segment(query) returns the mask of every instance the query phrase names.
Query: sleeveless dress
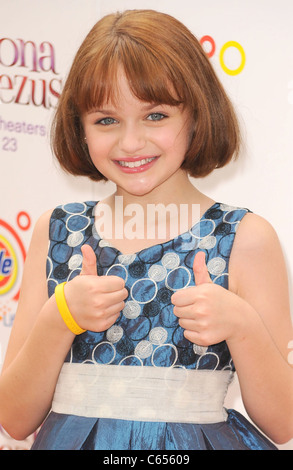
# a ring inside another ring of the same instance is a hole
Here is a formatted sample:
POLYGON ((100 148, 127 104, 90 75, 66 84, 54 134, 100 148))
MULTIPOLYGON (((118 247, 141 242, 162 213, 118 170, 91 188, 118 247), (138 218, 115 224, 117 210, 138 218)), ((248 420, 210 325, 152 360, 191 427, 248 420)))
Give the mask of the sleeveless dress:
POLYGON ((193 275, 193 259, 197 251, 205 251, 208 270, 213 282, 227 289, 229 261, 237 227, 248 210, 215 203, 191 229, 169 241, 145 249, 131 255, 124 255, 99 236, 95 228, 94 213, 96 201, 61 205, 53 211, 50 222, 50 239, 47 263, 48 296, 53 295, 57 284, 72 279, 80 273, 82 263, 81 246, 88 243, 96 252, 98 275, 116 275, 123 278, 129 294, 118 319, 107 331, 99 333, 88 331, 76 337, 68 354, 58 380, 51 410, 40 430, 32 447, 33 450, 252 450, 277 450, 274 445, 237 411, 225 409, 223 405, 226 392, 235 370, 226 341, 203 348, 186 340, 175 316, 170 298, 175 291, 195 285, 193 275))

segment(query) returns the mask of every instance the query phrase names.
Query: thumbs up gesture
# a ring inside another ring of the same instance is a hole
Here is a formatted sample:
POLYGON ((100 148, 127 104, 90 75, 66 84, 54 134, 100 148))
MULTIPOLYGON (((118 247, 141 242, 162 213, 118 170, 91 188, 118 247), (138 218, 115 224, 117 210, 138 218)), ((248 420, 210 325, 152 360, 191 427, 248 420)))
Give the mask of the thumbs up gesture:
POLYGON ((179 290, 172 295, 171 300, 174 306, 174 313, 179 319, 179 324, 184 330, 184 336, 190 341, 202 346, 208 346, 231 338, 236 328, 236 315, 238 304, 238 296, 220 286, 213 284, 206 265, 204 252, 198 252, 194 258, 193 269, 195 286, 179 290))
POLYGON ((195 257, 194 259, 193 266, 193 270, 196 287, 197 286, 207 283, 212 283, 206 264, 205 260, 205 256, 204 252, 198 252, 195 257))
POLYGON ((104 331, 114 324, 124 306, 124 301, 128 295, 128 291, 124 286, 125 284, 123 279, 117 276, 99 276, 97 272, 97 263, 96 256, 92 248, 88 245, 85 245, 81 248, 83 257, 82 267, 80 275, 67 283, 65 287, 65 295, 70 312, 80 327, 86 330, 98 332, 104 331))
POLYGON ((96 256, 92 248, 88 245, 81 246, 81 250, 83 257, 82 267, 80 275, 91 275, 96 276, 98 275, 97 270, 97 263, 96 256))

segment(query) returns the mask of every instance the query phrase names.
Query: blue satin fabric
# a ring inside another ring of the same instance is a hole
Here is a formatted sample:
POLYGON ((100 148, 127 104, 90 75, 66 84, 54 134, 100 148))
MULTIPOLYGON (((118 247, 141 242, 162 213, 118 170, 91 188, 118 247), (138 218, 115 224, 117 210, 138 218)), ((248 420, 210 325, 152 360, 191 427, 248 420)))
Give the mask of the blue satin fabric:
POLYGON ((184 423, 145 422, 88 418, 51 413, 44 424, 31 450, 187 450, 276 450, 275 446, 270 442, 250 423, 240 414, 234 410, 228 410, 228 420, 224 422, 205 425, 184 423))
MULTIPOLYGON (((189 369, 235 370, 226 341, 203 348, 186 340, 175 316, 170 298, 176 290, 194 285, 193 260, 197 251, 204 251, 209 272, 213 282, 227 289, 229 260, 238 224, 248 211, 218 203, 214 204, 190 230, 165 243, 155 245, 132 255, 124 255, 101 238, 94 226, 94 211, 96 202, 69 204, 55 208, 50 223, 50 242, 47 267, 48 290, 49 296, 53 295, 56 284, 72 279, 81 272, 81 245, 90 244, 97 255, 97 266, 99 275, 117 275, 124 279, 129 295, 125 302, 125 307, 114 325, 104 332, 98 333, 88 331, 76 337, 65 362, 102 364, 128 366, 181 367, 189 369)), ((211 424, 192 424, 143 422, 89 418, 50 413, 33 445, 33 449, 95 449, 110 450, 133 449, 155 450, 198 449, 276 449, 273 445, 241 415, 233 410, 229 410, 227 422, 211 424)))

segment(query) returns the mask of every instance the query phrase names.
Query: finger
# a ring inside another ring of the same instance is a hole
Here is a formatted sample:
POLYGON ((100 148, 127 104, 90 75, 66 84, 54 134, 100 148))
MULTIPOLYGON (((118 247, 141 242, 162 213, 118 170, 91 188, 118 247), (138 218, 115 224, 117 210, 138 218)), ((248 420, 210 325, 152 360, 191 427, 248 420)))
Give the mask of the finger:
MULTIPOLYGON (((104 293, 103 300, 105 307, 107 307, 115 304, 125 300, 128 296, 128 292, 126 288, 121 288, 123 289, 119 289, 108 291, 104 293)), ((120 279, 119 277, 118 280, 120 279)))
POLYGON ((198 328, 197 322, 196 321, 191 319, 190 319, 183 318, 179 319, 179 325, 185 330, 194 331, 192 332, 199 333, 198 328))
POLYGON ((198 252, 195 256, 193 264, 193 270, 195 282, 196 287, 197 286, 206 283, 212 283, 208 270, 205 259, 205 253, 203 252, 198 252))
POLYGON ((172 304, 177 307, 187 307, 189 308, 200 300, 198 295, 198 291, 196 286, 192 286, 182 289, 180 289, 173 294, 172 293, 171 300, 170 298, 172 304))
POLYGON ((119 312, 115 312, 113 315, 109 316, 105 319, 103 323, 103 327, 102 330, 100 329, 101 325, 99 322, 98 330, 96 331, 104 331, 109 329, 117 320, 120 314, 120 310, 119 312))
POLYGON ((81 273, 79 274, 84 275, 98 275, 97 270, 97 262, 96 255, 92 248, 88 245, 83 245, 81 249, 83 257, 81 273))
POLYGON ((128 292, 126 288, 125 287, 125 283, 124 279, 118 276, 113 275, 107 276, 100 276, 99 279, 99 289, 104 293, 113 293, 117 291, 121 292, 122 294, 121 295, 126 297, 128 296, 128 292))
POLYGON ((185 329, 183 334, 186 339, 200 347, 206 347, 210 345, 206 343, 206 342, 202 340, 202 336, 199 332, 192 330, 185 329))
POLYGON ((174 306, 173 311, 174 315, 178 317, 179 319, 183 318, 188 319, 192 319, 194 318, 194 314, 191 309, 192 305, 185 305, 187 306, 177 307, 179 306, 174 306))
POLYGON ((124 309, 125 305, 126 304, 123 301, 113 304, 107 308, 106 308, 105 312, 106 316, 110 318, 119 316, 120 312, 124 309))

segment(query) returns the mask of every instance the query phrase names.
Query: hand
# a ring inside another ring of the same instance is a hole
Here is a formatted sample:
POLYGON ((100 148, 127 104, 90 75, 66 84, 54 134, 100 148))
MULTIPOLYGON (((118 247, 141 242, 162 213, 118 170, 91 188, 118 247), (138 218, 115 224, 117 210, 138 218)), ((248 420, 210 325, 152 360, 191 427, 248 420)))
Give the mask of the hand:
POLYGON ((207 346, 218 343, 224 340, 234 339, 241 329, 242 312, 244 305, 244 301, 235 294, 220 286, 213 283, 209 275, 205 260, 205 254, 202 252, 198 252, 194 259, 193 269, 195 282, 195 286, 180 290, 171 296, 171 300, 174 305, 174 313, 179 319, 179 324, 184 330, 184 336, 190 341, 202 346, 207 346))
POLYGON ((114 324, 124 306, 124 301, 128 295, 128 291, 124 286, 125 284, 123 279, 117 276, 99 276, 97 272, 96 256, 92 248, 88 245, 83 245, 82 250, 83 258, 81 274, 65 285, 65 296, 70 311, 75 320, 80 327, 87 330, 98 332, 104 331, 114 324))

